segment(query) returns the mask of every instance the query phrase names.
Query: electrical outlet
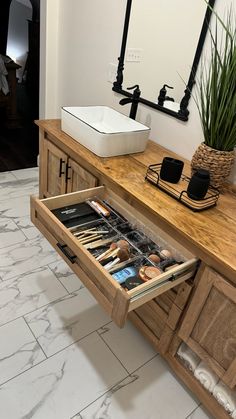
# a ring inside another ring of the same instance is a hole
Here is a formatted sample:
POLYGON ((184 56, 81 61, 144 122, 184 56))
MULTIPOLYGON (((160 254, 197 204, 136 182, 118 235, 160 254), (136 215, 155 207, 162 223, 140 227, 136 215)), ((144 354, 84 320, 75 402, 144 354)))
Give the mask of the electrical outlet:
POLYGON ((126 54, 126 61, 129 62, 141 62, 142 58, 142 49, 134 48, 128 48, 126 54))
POLYGON ((113 64, 114 63, 109 63, 108 67, 107 76, 107 81, 111 83, 115 83, 113 82, 116 81, 117 71, 117 65, 113 64))

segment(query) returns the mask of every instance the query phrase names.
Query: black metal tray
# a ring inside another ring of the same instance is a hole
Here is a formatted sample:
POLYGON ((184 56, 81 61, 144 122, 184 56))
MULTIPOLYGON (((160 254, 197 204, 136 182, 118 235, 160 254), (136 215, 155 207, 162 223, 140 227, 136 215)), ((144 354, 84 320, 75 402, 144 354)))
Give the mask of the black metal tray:
POLYGON ((187 207, 194 211, 202 211, 209 208, 214 207, 217 203, 219 196, 219 190, 210 186, 206 195, 203 200, 194 200, 188 197, 187 190, 190 179, 187 175, 182 174, 180 181, 176 184, 174 184, 164 181, 160 178, 160 171, 162 163, 153 164, 148 167, 145 179, 187 207))

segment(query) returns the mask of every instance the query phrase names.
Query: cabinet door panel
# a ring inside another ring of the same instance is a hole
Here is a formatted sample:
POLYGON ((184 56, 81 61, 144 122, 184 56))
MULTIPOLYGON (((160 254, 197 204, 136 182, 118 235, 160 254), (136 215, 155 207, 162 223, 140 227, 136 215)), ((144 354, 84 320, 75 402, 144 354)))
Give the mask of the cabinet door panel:
POLYGON ((41 171, 40 181, 41 185, 41 195, 48 197, 64 194, 66 190, 65 175, 64 175, 67 159, 67 155, 58 148, 48 140, 44 139, 43 150, 43 155, 41 158, 41 163, 42 165, 40 169, 41 171))
POLYGON ((89 172, 82 167, 77 163, 71 159, 69 159, 68 164, 69 170, 68 168, 67 190, 68 193, 83 190, 89 189, 97 186, 97 178, 94 176, 89 172))
POLYGON ((231 285, 221 276, 213 270, 206 267, 203 273, 178 335, 211 367, 226 384, 232 388, 236 385, 236 293, 236 289, 231 285))

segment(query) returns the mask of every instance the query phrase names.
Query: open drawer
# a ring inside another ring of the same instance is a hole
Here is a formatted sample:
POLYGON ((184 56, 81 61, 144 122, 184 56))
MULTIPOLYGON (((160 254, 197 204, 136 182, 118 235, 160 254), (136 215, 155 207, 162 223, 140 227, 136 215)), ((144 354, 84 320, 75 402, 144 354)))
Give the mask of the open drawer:
POLYGON ((121 328, 125 323, 129 312, 130 312, 168 290, 189 279, 193 276, 196 270, 197 260, 192 254, 178 243, 168 236, 153 223, 148 220, 148 216, 147 209, 145 215, 137 210, 110 190, 103 186, 82 191, 40 200, 35 197, 31 197, 31 220, 54 247, 93 295, 108 313, 117 325, 121 328), (180 264, 144 283, 128 291, 123 288, 104 268, 95 258, 78 240, 67 227, 59 221, 52 211, 58 208, 84 202, 88 199, 94 198, 96 196, 98 199, 105 200, 128 221, 136 226, 155 242, 160 239, 168 243, 168 245, 180 252, 183 262, 180 264))

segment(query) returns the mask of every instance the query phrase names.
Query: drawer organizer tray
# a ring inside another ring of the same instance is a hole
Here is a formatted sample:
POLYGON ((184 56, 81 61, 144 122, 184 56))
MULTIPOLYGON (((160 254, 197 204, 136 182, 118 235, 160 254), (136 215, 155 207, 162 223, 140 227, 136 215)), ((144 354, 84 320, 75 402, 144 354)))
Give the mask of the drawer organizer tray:
POLYGON ((104 186, 41 200, 35 197, 31 196, 31 217, 32 221, 67 263, 91 293, 119 327, 123 327, 129 313, 144 304, 194 276, 197 265, 197 259, 187 250, 161 230, 153 223, 149 220, 145 210, 141 211, 136 210, 132 203, 128 203, 108 189, 104 186), (59 221, 52 211, 61 207, 73 205, 84 202, 95 197, 108 203, 131 224, 140 230, 149 238, 153 241, 158 244, 160 240, 180 254, 183 261, 184 262, 176 266, 148 281, 130 290, 125 290, 112 276, 96 259, 84 245, 73 235, 72 231, 59 221))

